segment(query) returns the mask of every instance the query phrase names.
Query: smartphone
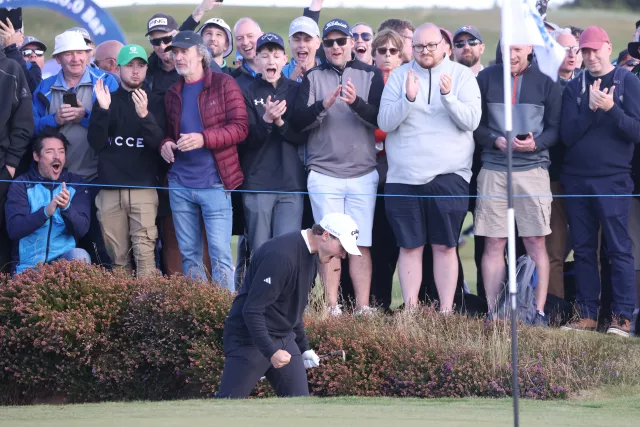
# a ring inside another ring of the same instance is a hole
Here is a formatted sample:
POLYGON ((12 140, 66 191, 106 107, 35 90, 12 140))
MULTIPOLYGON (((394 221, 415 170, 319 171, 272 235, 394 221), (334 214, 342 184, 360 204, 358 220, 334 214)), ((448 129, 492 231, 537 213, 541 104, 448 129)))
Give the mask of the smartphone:
POLYGON ((224 1, 222 0, 216 0, 216 2, 221 3, 224 1))
POLYGON ((526 140, 529 136, 529 134, 519 134, 515 137, 519 140, 523 140, 522 141, 526 140))
POLYGON ((22 8, 0 8, 0 20, 5 26, 8 18, 15 30, 19 30, 23 27, 22 12, 22 8))
POLYGON ((63 96, 63 103, 66 104, 70 105, 72 107, 76 108, 79 106, 77 101, 77 97, 75 93, 65 93, 63 96))

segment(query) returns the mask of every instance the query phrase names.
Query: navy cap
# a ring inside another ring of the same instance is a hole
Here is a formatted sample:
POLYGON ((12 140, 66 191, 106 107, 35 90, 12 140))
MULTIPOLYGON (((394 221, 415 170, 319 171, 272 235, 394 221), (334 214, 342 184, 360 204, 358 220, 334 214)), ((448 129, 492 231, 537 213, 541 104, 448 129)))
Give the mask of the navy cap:
POLYGON ((192 31, 181 31, 173 37, 171 45, 165 48, 165 53, 175 47, 186 49, 199 45, 204 44, 202 37, 198 34, 192 31))
POLYGON ((324 25, 323 32, 323 37, 326 37, 327 34, 333 31, 337 31, 341 32, 349 37, 352 37, 351 28, 347 21, 340 19, 332 19, 324 25))
POLYGON ((478 29, 472 26, 463 26, 456 31, 454 35, 453 40, 455 43, 455 39, 461 34, 468 34, 472 36, 482 42, 482 38, 478 29))
POLYGON ((156 31, 169 32, 178 31, 179 29, 177 21, 171 16, 163 13, 155 13, 149 20, 147 26, 148 31, 145 36, 149 36, 152 32, 156 31))
POLYGON ((279 35, 275 33, 270 32, 262 35, 257 41, 256 47, 256 51, 260 51, 263 46, 270 44, 276 45, 282 49, 286 51, 283 38, 279 35))

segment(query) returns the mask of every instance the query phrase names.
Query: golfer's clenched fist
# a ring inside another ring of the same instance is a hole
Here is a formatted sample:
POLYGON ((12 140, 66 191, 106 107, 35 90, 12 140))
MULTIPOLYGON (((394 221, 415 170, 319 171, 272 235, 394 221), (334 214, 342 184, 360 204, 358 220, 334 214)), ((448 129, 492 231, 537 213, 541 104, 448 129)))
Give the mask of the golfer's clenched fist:
POLYGON ((270 360, 271 360, 272 365, 277 369, 281 368, 289 364, 291 357, 290 353, 284 350, 277 350, 273 355, 270 360))

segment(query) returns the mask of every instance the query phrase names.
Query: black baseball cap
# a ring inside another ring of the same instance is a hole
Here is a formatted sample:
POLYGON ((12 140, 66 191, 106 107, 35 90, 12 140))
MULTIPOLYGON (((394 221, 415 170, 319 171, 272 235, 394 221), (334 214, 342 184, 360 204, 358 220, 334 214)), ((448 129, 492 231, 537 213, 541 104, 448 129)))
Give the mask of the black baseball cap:
POLYGON ((179 28, 176 20, 172 16, 162 13, 156 13, 149 19, 147 27, 148 31, 144 36, 149 36, 151 32, 155 31, 170 32, 174 31, 178 31, 179 28))
POLYGON ((262 35, 258 40, 256 46, 256 51, 260 51, 262 47, 266 45, 273 44, 286 51, 284 42, 283 38, 279 35, 275 33, 270 32, 262 35))
POLYGON ((347 21, 340 19, 333 19, 326 23, 323 29, 323 37, 326 37, 327 34, 333 31, 337 31, 341 32, 347 36, 352 38, 351 27, 347 21))
POLYGON ((204 44, 202 37, 198 34, 192 31, 180 31, 177 35, 173 37, 172 44, 165 48, 165 52, 169 51, 174 47, 176 47, 184 49, 188 49, 197 45, 204 44))
POLYGON ((468 34, 482 42, 482 38, 478 29, 473 26, 464 26, 460 28, 454 33, 453 40, 454 41, 461 34, 468 34))

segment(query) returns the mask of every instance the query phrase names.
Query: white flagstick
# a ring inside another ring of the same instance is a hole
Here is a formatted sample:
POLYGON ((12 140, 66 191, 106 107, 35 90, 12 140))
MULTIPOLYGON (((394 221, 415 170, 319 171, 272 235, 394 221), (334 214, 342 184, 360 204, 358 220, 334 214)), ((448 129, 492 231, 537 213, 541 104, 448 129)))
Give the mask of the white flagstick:
POLYGON ((517 290, 515 262, 515 218, 513 204, 512 165, 512 142, 513 138, 512 111, 512 91, 510 61, 510 48, 512 41, 512 23, 511 0, 503 0, 501 25, 502 39, 504 96, 505 112, 505 136, 507 140, 507 153, 508 167, 507 174, 508 208, 507 216, 508 222, 508 270, 509 290, 511 301, 511 307, 512 369, 512 387, 514 418, 514 426, 519 427, 519 402, 517 324, 516 318, 517 310, 517 290))

